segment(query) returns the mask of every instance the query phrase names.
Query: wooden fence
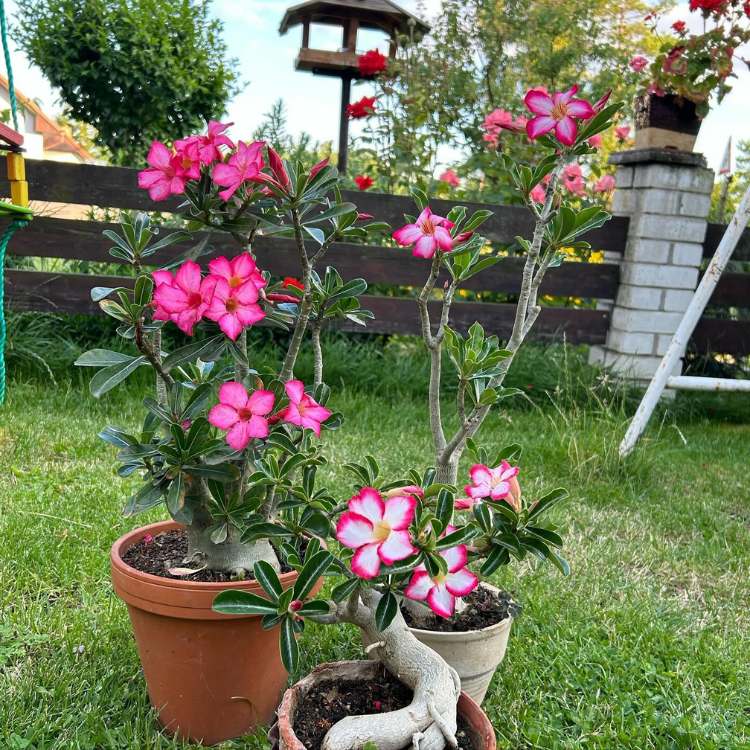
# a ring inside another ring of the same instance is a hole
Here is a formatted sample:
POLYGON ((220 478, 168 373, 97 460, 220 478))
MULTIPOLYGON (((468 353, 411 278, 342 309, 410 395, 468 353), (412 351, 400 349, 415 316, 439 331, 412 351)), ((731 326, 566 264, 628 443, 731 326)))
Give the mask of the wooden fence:
MULTIPOLYGON (((36 201, 120 209, 175 210, 178 200, 155 204, 136 185, 136 169, 30 160, 27 166, 30 196, 36 201)), ((11 308, 69 313, 99 313, 98 307, 89 300, 91 286, 127 286, 131 279, 76 273, 54 273, 35 270, 8 269, 6 297, 11 308)), ((99 222, 40 216, 14 237, 8 252, 13 256, 112 263, 107 251, 111 244, 100 232, 112 225, 99 222)), ((428 266, 405 249, 340 243, 330 249, 326 262, 336 267, 345 278, 365 277, 371 285, 416 286, 423 284, 428 266)), ((541 290, 545 295, 601 300, 614 300, 619 281, 619 267, 613 263, 567 263, 550 271, 541 290)), ((545 306, 536 325, 535 336, 548 339, 565 335, 569 342, 603 344, 609 325, 609 312, 588 307, 545 306)), ((376 315, 367 330, 378 333, 417 333, 419 324, 413 298, 367 294, 362 303, 376 315)), ((730 352, 750 352, 750 322, 705 319, 696 331, 693 344, 698 348, 730 352)), ((461 300, 453 305, 451 324, 462 330, 475 320, 502 337, 511 330, 515 305, 461 300)), ((483 227, 483 233, 496 242, 510 244, 517 235, 529 236, 534 221, 524 207, 474 205, 468 208, 488 208, 495 213, 483 227)), ((398 196, 358 192, 345 195, 362 210, 397 227, 403 222, 403 213, 415 211, 410 199, 398 196)), ((253 245, 261 267, 276 275, 293 275, 298 268, 296 252, 290 240, 260 237, 253 245)), ((514 294, 519 290, 521 260, 509 257, 466 283, 466 289, 514 294)), ((622 254, 627 239, 628 219, 615 218, 585 238, 597 249, 622 254)), ((750 275, 730 274, 723 278, 711 303, 726 306, 748 305, 750 275)), ((236 253, 238 247, 232 238, 218 233, 211 238, 212 252, 206 257, 236 253)), ((710 227, 704 250, 710 256, 721 236, 721 228, 710 227)), ((177 244, 153 259, 154 264, 162 264, 187 248, 177 244)), ((438 213, 448 212, 450 204, 433 200, 432 207, 438 213)), ((0 181, 5 177, 0 166, 0 181)))

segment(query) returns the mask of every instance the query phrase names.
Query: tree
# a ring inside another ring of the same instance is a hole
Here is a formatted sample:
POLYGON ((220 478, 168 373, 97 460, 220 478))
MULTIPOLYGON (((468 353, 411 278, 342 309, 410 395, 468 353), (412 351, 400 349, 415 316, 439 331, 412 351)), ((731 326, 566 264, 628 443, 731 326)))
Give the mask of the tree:
MULTIPOLYGON (((646 15, 674 3, 610 0, 443 0, 441 13, 426 41, 402 44, 403 52, 388 77, 380 79, 381 96, 364 143, 372 148, 371 168, 377 171, 385 188, 399 190, 432 174, 438 162, 445 159, 446 152, 464 160, 456 165, 469 193, 489 199, 513 200, 513 192, 492 150, 488 149, 482 123, 487 114, 497 108, 509 110, 515 115, 528 114, 519 108, 518 93, 540 84, 552 90, 562 90, 579 83, 582 95, 593 100, 611 88, 613 100, 632 102, 641 79, 627 66, 634 53, 654 53, 659 44, 645 21, 646 15)), ((523 139, 516 139, 510 148, 516 158, 526 158, 530 149, 523 139)))
POLYGON ((207 119, 221 116, 229 99, 236 91, 235 60, 228 59, 221 21, 209 18, 209 0, 29 0, 17 17, 16 38, 29 58, 59 90, 69 116, 96 129, 97 143, 109 151, 113 162, 120 164, 141 164, 152 140, 175 140, 186 132, 200 129, 207 119))

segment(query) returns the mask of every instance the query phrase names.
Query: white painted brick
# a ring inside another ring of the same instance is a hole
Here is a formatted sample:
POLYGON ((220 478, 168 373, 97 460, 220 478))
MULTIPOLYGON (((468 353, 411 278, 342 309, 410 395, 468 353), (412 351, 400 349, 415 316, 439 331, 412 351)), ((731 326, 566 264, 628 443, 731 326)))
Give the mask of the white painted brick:
POLYGON ((677 213, 686 216, 690 216, 705 219, 709 213, 711 201, 711 194, 706 194, 681 192, 680 195, 679 205, 677 213))
POLYGON ((672 250, 671 262, 676 265, 700 267, 703 256, 703 248, 702 244, 690 243, 674 243, 672 250))
POLYGON ((714 173, 708 169, 685 166, 658 164, 639 165, 633 176, 632 186, 636 188, 662 188, 672 190, 681 190, 706 194, 711 192, 714 179, 714 173))
POLYGON ((698 278, 698 269, 685 266, 674 266, 635 262, 626 262, 622 264, 621 283, 649 287, 657 287, 663 289, 684 289, 695 290, 698 278))
MULTIPOLYGON (((629 377, 639 379, 650 380, 661 362, 662 358, 658 356, 652 356, 630 355, 618 353, 607 350, 605 358, 604 365, 610 368, 616 373, 624 377, 629 377)), ((679 375, 681 371, 681 363, 678 362, 675 367, 671 375, 679 375)))
POLYGON ((608 349, 621 353, 649 355, 653 354, 655 343, 655 335, 651 333, 633 332, 623 331, 612 327, 607 338, 607 345, 608 349))
POLYGON ((665 293, 663 309, 666 311, 684 312, 695 293, 691 290, 673 289, 667 289, 665 293))
POLYGON ((622 189, 618 188, 614 192, 612 200, 612 213, 620 215, 633 213, 637 208, 639 204, 638 195, 641 191, 637 191, 630 189, 622 189))
POLYGON ((612 312, 611 323, 613 327, 624 331, 633 332, 662 333, 673 333, 679 324, 682 317, 680 313, 657 311, 640 311, 616 307, 612 312))
POLYGON ((634 167, 630 166, 619 166, 615 173, 616 187, 619 189, 628 188, 633 185, 634 173, 634 167))
POLYGON ((658 240, 632 237, 628 243, 626 250, 625 257, 628 260, 640 262, 659 263, 668 263, 672 244, 669 240, 658 240))
POLYGON ((589 349, 588 362, 592 365, 603 365, 605 360, 605 351, 603 347, 593 345, 589 349))
POLYGON ((618 307, 623 307, 633 309, 657 310, 661 309, 663 291, 658 288, 650 288, 625 284, 621 284, 618 290, 616 303, 618 307))
POLYGON ((635 237, 641 237, 657 239, 664 239, 674 241, 684 241, 703 242, 708 222, 704 220, 688 217, 678 217, 647 213, 635 214, 631 219, 629 228, 631 240, 635 237))

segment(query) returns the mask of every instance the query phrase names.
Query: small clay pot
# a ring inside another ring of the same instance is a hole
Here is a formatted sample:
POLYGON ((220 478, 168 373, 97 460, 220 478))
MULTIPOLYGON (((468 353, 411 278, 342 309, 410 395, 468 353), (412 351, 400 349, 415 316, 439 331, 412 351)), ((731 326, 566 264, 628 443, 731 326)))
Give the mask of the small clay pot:
POLYGON ((664 148, 692 152, 702 121, 697 113, 695 103, 680 96, 669 94, 658 96, 651 94, 643 94, 635 101, 635 148, 664 148))
MULTIPOLYGON (((262 595, 263 591, 255 580, 221 583, 209 583, 174 580, 141 572, 122 562, 124 553, 147 534, 155 535, 180 528, 174 521, 165 521, 136 529, 117 540, 111 548, 111 574, 115 592, 127 604, 152 706, 156 709, 160 722, 168 732, 192 741, 213 744, 248 733, 271 721, 288 676, 280 658, 278 628, 263 630, 259 616, 229 616, 212 611, 212 604, 217 594, 228 589, 239 589, 262 595)), ((284 590, 294 584, 298 573, 290 572, 279 576, 284 590)))
MULTIPOLYGON (((304 701, 307 694, 313 687, 322 682, 335 682, 345 679, 375 680, 381 667, 378 662, 365 660, 361 661, 347 661, 321 664, 308 675, 285 692, 277 713, 277 720, 268 734, 274 750, 308 750, 297 737, 293 729, 297 707, 304 701)), ((496 739, 494 730, 488 718, 476 702, 462 691, 457 704, 458 714, 466 721, 476 750, 496 750, 496 739)))

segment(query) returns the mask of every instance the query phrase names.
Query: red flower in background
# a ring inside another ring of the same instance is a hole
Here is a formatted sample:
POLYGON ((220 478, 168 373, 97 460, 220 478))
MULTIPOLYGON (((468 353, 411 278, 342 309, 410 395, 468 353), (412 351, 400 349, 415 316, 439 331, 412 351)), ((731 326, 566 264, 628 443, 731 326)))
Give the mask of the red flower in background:
POLYGON ((684 33, 686 29, 686 25, 685 21, 679 20, 672 24, 672 28, 676 33, 680 34, 684 33))
POLYGON ((358 57, 358 66, 360 74, 368 77, 377 75, 386 69, 388 62, 386 56, 382 54, 376 49, 372 49, 363 54, 358 57))
POLYGON ((701 10, 705 13, 718 13, 724 10, 728 0, 690 0, 689 7, 691 11, 701 10))
POLYGON ((298 278, 288 276, 283 278, 282 286, 286 288, 295 288, 304 291, 304 285, 298 278))
POLYGON ((372 187, 375 181, 369 176, 365 175, 358 175, 354 177, 354 181, 359 189, 359 190, 364 191, 372 187))
POLYGON ((376 97, 363 97, 359 100, 346 106, 346 114, 352 119, 361 119, 369 116, 373 114, 375 110, 376 97))

